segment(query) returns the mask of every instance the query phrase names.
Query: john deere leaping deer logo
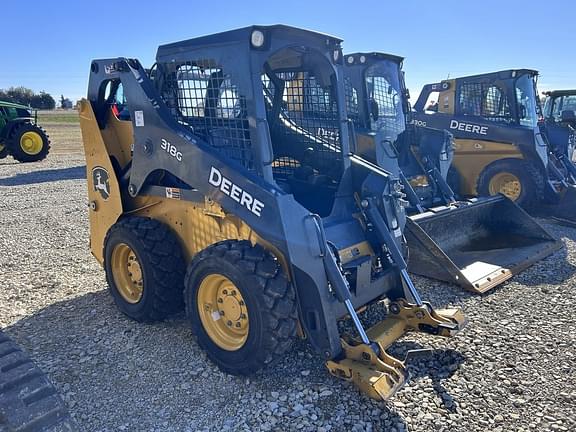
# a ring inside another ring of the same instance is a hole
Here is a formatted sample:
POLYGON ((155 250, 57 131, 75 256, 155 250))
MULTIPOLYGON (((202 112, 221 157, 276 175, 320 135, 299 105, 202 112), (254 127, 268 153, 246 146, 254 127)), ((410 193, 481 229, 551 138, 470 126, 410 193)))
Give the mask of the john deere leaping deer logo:
POLYGON ((104 168, 96 166, 98 167, 93 168, 92 173, 94 188, 94 190, 100 193, 101 197, 105 200, 109 199, 110 193, 109 176, 107 171, 104 168))

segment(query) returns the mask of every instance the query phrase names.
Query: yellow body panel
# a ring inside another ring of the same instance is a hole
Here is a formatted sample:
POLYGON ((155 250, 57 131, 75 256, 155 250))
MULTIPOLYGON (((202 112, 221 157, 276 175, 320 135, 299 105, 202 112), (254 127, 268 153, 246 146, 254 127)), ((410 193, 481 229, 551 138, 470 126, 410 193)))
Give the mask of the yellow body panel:
POLYGON ((444 82, 446 82, 449 84, 449 88, 446 90, 439 93, 438 106, 438 112, 443 113, 450 114, 454 113, 455 102, 456 80, 448 80, 444 82))
POLYGON ((347 264, 347 263, 364 256, 373 256, 374 253, 370 245, 367 241, 365 241, 353 245, 343 249, 339 250, 339 253, 342 264, 347 264))
POLYGON ((131 146, 133 142, 133 129, 131 121, 125 121, 119 120, 109 109, 108 117, 105 129, 101 131, 104 142, 107 144, 107 150, 110 156, 114 156, 122 168, 128 163, 131 158, 131 146))
POLYGON ((468 139, 455 139, 454 144, 454 159, 452 165, 458 173, 461 181, 460 188, 461 193, 466 196, 473 196, 477 195, 477 186, 478 178, 483 170, 491 163, 500 159, 506 159, 510 158, 523 159, 522 153, 518 147, 512 144, 468 139))
POLYGON ((256 244, 256 236, 252 229, 241 220, 233 215, 224 213, 219 205, 210 201, 197 203, 153 196, 138 196, 132 200, 135 208, 127 213, 131 215, 147 217, 160 221, 171 228, 177 235, 182 244, 187 262, 200 251, 212 244, 220 241, 232 239, 249 240, 256 244))
POLYGON ((103 250, 104 240, 109 227, 113 225, 123 212, 122 202, 118 183, 113 169, 108 150, 98 125, 90 103, 87 99, 80 102, 79 115, 86 160, 88 195, 90 208, 89 216, 90 224, 90 240, 91 252, 99 262, 103 264, 103 250), (95 186, 92 172, 95 167, 101 167, 109 173, 109 197, 105 200, 95 186))

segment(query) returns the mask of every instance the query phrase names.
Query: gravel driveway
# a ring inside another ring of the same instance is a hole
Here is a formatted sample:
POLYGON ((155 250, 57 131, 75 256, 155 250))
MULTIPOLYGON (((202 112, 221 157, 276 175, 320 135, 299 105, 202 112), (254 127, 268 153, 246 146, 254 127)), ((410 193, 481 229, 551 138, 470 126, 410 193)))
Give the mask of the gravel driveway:
POLYGON ((301 341, 281 363, 250 378, 237 378, 221 373, 198 348, 183 314, 160 324, 146 325, 135 323, 118 312, 106 290, 104 273, 90 254, 88 246, 88 216, 83 156, 79 154, 66 155, 56 154, 41 163, 17 164, 11 158, 0 160, 0 327, 21 344, 49 375, 69 405, 72 416, 87 431, 301 430, 306 431, 576 431, 576 325, 570 311, 575 303, 576 229, 544 224, 555 235, 562 238, 567 248, 540 262, 505 285, 484 296, 471 296, 449 285, 420 278, 414 278, 423 296, 437 305, 462 304, 471 322, 465 331, 452 340, 445 340, 410 335, 396 347, 397 354, 417 346, 438 348, 410 362, 411 380, 389 403, 371 401, 350 385, 330 377, 321 360, 301 341))

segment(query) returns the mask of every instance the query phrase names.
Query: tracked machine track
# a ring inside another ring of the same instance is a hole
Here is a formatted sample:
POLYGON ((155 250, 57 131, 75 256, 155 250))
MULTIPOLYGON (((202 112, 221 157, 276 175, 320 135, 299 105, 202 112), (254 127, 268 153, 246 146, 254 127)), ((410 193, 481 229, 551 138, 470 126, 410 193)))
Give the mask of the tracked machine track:
POLYGON ((45 431, 50 432, 77 431, 78 429, 75 423, 71 418, 65 403, 58 394, 56 389, 47 377, 25 352, 20 349, 16 343, 0 331, 0 432, 36 432, 45 431))

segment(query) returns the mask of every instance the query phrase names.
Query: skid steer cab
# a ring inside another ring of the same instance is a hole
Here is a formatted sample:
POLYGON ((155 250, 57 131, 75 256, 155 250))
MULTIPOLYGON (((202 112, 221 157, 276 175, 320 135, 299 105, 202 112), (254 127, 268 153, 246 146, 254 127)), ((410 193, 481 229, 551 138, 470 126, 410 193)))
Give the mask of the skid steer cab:
POLYGON ((570 134, 566 133, 561 138, 552 135, 538 125, 539 105, 536 90, 538 71, 526 69, 516 69, 452 79, 433 84, 425 85, 414 107, 414 118, 418 124, 447 129, 455 136, 455 153, 452 172, 449 176, 450 185, 457 194, 464 197, 505 195, 531 213, 538 216, 550 216, 572 222, 576 221, 576 168, 571 160, 572 148, 570 134))
POLYGON ((457 284, 470 291, 482 293, 504 282, 517 273, 561 247, 561 243, 557 241, 524 211, 503 195, 480 200, 456 200, 455 195, 448 183, 454 156, 452 135, 442 123, 433 128, 412 117, 403 75, 401 57, 383 53, 353 53, 345 56, 345 83, 348 114, 355 128, 358 152, 372 162, 384 167, 397 167, 409 203, 406 236, 410 253, 409 268, 411 272, 457 284))
POLYGON ((542 93, 546 96, 541 107, 542 115, 539 121, 540 130, 544 136, 548 139, 549 145, 554 149, 554 153, 564 155, 567 161, 574 162, 574 154, 576 119, 576 90, 555 90, 542 93))
POLYGON ((409 330, 450 337, 466 324, 460 309, 436 310, 421 300, 407 272, 403 252, 404 212, 402 186, 396 174, 358 156, 352 156, 342 77, 343 58, 339 38, 281 25, 254 26, 161 46, 153 70, 146 71, 137 60, 124 58, 92 61, 87 100, 82 101, 80 117, 87 162, 92 254, 104 266, 111 293, 121 311, 139 321, 159 320, 184 307, 200 345, 221 369, 232 374, 249 374, 284 356, 299 332, 326 361, 331 374, 354 382, 374 399, 387 399, 406 381, 405 363, 387 354, 387 347, 409 330), (383 320, 366 330, 357 310, 376 302, 383 320), (337 321, 349 316, 355 332, 341 335, 337 321))

